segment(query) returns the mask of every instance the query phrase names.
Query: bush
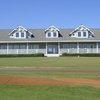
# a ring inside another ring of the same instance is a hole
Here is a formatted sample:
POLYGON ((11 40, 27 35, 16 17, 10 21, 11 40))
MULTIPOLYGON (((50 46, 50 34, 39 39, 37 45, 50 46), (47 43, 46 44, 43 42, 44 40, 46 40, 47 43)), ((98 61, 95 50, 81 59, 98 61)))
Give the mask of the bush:
POLYGON ((67 56, 72 57, 79 57, 77 56, 82 57, 100 57, 100 53, 90 53, 80 54, 76 53, 78 54, 72 54, 64 53, 60 56, 65 56, 69 57, 67 56))
POLYGON ((0 57, 44 57, 44 54, 42 53, 38 53, 34 54, 1 54, 0 57))

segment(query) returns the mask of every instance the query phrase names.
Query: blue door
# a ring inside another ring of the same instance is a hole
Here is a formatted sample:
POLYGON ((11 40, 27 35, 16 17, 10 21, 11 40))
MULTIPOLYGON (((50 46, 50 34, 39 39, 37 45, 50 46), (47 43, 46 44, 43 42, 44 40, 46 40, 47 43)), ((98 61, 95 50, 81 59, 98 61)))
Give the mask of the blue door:
POLYGON ((47 54, 58 54, 58 44, 49 44, 51 43, 47 44, 47 54))

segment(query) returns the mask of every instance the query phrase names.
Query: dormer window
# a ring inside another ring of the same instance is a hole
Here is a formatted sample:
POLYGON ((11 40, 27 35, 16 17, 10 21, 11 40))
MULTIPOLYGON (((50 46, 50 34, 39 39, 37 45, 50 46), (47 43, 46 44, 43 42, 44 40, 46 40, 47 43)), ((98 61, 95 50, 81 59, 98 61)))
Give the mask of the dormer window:
POLYGON ((90 32, 90 29, 87 28, 83 25, 80 26, 70 33, 69 36, 76 38, 90 38, 94 36, 94 34, 91 30, 90 32))
POLYGON ((53 32, 48 32, 46 37, 51 38, 57 38, 58 37, 57 34, 59 33, 53 32))
POLYGON ((24 33, 21 33, 21 37, 24 37, 24 33))
POLYGON ((59 29, 55 28, 57 27, 51 26, 49 28, 45 30, 46 36, 48 38, 58 38, 59 36, 59 29))
POLYGON ((27 33, 23 32, 16 32, 16 38, 25 38, 25 34, 27 33))
POLYGON ((81 32, 78 32, 78 37, 81 37, 81 32))
POLYGON ((29 38, 33 38, 34 37, 32 33, 27 30, 23 27, 21 26, 19 26, 10 33, 9 34, 10 38, 14 38, 18 39, 23 38, 21 39, 29 38))
POLYGON ((49 37, 51 37, 51 33, 49 31, 48 36, 49 37))
POLYGON ((56 37, 57 37, 57 33, 55 32, 48 32, 47 35, 47 37, 53 37, 51 38, 56 37))
POLYGON ((83 36, 86 37, 86 32, 83 32, 83 36))
POLYGON ((16 33, 16 37, 19 37, 19 33, 16 33))
POLYGON ((55 38, 57 35, 57 33, 54 32, 53 35, 55 38))
POLYGON ((78 33, 78 37, 83 37, 83 38, 87 37, 88 33, 89 32, 85 32, 81 31, 79 32, 78 33))

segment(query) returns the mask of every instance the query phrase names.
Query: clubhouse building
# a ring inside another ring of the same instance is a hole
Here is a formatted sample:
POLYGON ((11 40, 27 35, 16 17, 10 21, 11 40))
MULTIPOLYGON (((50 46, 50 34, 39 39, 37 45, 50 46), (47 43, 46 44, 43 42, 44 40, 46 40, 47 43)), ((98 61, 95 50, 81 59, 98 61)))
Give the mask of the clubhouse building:
POLYGON ((21 26, 19 26, 16 28, 12 30, 10 29, 0 29, 0 54, 29 54, 42 53, 46 56, 59 56, 63 54, 64 53, 96 53, 100 53, 100 29, 90 29, 84 26, 85 25, 80 25, 80 26, 74 29, 59 29, 54 26, 51 26, 46 29, 27 29, 21 26))

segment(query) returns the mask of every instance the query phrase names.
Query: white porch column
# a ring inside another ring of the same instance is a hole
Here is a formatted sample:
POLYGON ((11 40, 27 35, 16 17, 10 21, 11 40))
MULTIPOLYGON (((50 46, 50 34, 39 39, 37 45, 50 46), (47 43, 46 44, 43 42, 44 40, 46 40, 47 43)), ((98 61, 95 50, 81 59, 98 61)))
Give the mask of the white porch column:
POLYGON ((67 48, 68 52, 68 54, 70 50, 68 49, 67 48))
POLYGON ((46 44, 46 53, 45 53, 47 56, 47 41, 46 44))
POLYGON ((96 48, 97 50, 96 50, 98 54, 98 42, 96 44, 96 48))
POLYGON ((58 54, 61 55, 60 50, 60 43, 58 43, 58 54))
POLYGON ((7 53, 8 55, 9 46, 8 42, 7 45, 7 53))
POLYGON ((28 53, 28 42, 27 44, 27 55, 28 53))
POLYGON ((18 50, 19 51, 17 48, 17 54, 19 54, 18 50))
POLYGON ((79 53, 79 42, 77 42, 77 53, 79 53))

